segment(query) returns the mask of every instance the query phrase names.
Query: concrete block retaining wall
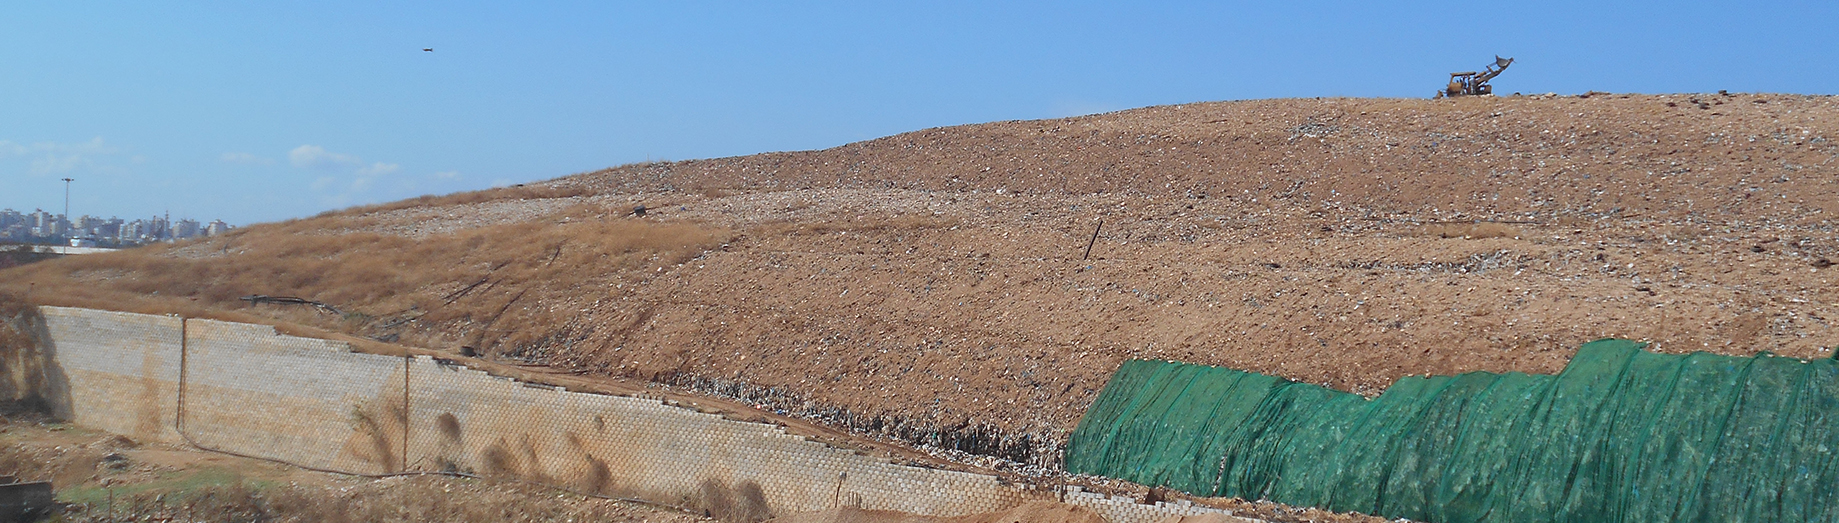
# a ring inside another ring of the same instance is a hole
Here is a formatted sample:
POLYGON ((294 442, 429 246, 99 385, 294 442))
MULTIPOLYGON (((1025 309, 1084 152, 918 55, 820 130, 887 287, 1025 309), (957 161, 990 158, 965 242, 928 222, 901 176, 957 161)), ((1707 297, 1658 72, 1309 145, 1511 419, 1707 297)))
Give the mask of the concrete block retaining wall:
POLYGON ((40 339, 47 362, 42 363, 47 378, 42 385, 50 390, 42 391, 58 417, 78 424, 139 439, 175 442, 180 439, 174 428, 180 360, 180 319, 171 317, 45 307, 40 310, 45 317, 50 340, 40 339))
MULTIPOLYGON (((268 326, 70 308, 40 307, 47 395, 60 416, 79 424, 146 440, 203 447, 353 473, 445 470, 524 478, 579 491, 636 498, 687 507, 716 506, 730 514, 755 517, 826 509, 840 503, 871 509, 948 516, 1001 510, 1056 494, 982 475, 899 465, 795 436, 774 425, 737 421, 648 399, 573 392, 515 381, 422 356, 409 358, 357 353, 342 342, 278 335, 268 326)), ((1095 509, 1114 523, 1152 523, 1168 515, 1197 513, 1198 508, 1181 505, 1128 505, 1093 494, 1071 491, 1065 500, 1095 509)))

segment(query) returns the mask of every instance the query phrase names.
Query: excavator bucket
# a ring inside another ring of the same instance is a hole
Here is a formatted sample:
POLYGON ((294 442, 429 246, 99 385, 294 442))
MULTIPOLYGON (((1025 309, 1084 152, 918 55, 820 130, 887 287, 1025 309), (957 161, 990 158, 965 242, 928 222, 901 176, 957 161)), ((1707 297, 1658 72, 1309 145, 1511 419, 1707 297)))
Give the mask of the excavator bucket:
POLYGON ((1495 62, 1496 66, 1504 69, 1513 62, 1513 58, 1503 58, 1497 55, 1495 62))

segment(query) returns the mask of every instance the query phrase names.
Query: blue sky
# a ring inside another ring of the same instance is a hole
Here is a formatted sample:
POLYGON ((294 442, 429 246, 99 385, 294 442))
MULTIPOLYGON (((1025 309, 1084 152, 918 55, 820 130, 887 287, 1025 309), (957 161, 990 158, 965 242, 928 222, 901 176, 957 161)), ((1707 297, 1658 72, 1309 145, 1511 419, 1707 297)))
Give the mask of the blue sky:
POLYGON ((1478 69, 1498 54, 1519 60, 1495 82, 1497 92, 1773 92, 1832 94, 1839 79, 1839 8, 1830 2, 1718 3, 1690 2, 1444 2, 1381 6, 1366 2, 1229 3, 781 2, 540 3, 388 2, 129 3, 12 1, 0 5, 0 208, 61 210, 64 177, 74 178, 71 213, 132 217, 162 213, 243 224, 299 217, 346 206, 537 180, 649 159, 688 159, 819 148, 929 127, 1001 120, 1046 118, 1193 101, 1322 96, 1427 97, 1454 71, 1478 69))

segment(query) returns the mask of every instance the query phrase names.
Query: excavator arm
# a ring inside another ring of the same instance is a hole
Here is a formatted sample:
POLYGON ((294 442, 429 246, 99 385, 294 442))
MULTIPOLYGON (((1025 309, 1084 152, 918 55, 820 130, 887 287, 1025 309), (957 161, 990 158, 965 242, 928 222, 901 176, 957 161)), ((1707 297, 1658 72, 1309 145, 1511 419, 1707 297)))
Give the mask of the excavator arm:
POLYGON ((1488 66, 1483 72, 1479 73, 1474 77, 1477 84, 1484 83, 1500 74, 1513 62, 1513 58, 1503 58, 1496 56, 1495 64, 1488 66))

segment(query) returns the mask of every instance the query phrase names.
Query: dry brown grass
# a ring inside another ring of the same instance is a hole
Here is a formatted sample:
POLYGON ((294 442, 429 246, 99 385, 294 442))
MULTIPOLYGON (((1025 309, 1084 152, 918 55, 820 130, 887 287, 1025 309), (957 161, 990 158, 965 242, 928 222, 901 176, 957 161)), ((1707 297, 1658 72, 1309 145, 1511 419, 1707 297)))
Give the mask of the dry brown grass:
POLYGON ((501 200, 519 200, 563 198, 592 195, 596 192, 584 185, 561 185, 545 183, 496 188, 442 195, 428 195, 402 200, 322 213, 319 217, 326 217, 338 215, 358 215, 410 208, 425 208, 473 204, 501 200))
POLYGON ((204 241, 72 257, 0 271, 0 291, 35 304, 89 307, 147 313, 172 313, 237 321, 288 322, 354 335, 416 337, 427 346, 475 344, 481 348, 504 345, 524 347, 553 338, 563 315, 555 306, 581 291, 644 276, 642 269, 683 262, 728 238, 728 231, 693 225, 665 225, 620 218, 591 207, 578 207, 544 220, 485 227, 420 239, 361 232, 332 235, 324 231, 362 229, 364 217, 344 215, 255 226, 204 241), (334 315, 303 307, 252 306, 238 298, 255 294, 299 297, 333 305, 344 314, 334 315), (212 257, 187 258, 175 250, 212 252, 212 257))

